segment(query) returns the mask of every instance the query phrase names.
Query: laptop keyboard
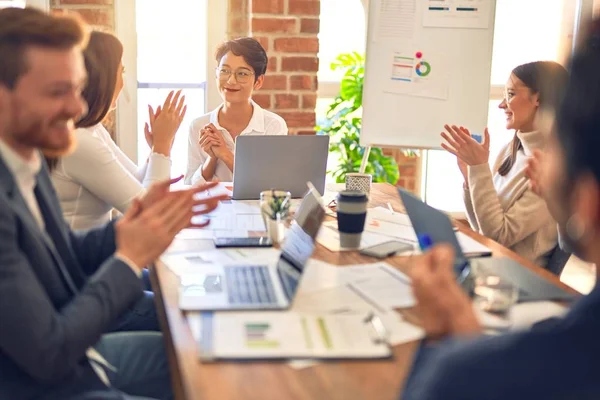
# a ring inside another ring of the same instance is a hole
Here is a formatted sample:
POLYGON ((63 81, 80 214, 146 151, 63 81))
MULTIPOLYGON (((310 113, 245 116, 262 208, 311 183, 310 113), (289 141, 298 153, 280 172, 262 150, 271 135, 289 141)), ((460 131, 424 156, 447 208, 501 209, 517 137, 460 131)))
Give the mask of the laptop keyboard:
POLYGON ((231 266, 225 268, 225 273, 228 292, 228 300, 231 305, 255 305, 276 304, 276 299, 268 267, 264 266, 231 266))

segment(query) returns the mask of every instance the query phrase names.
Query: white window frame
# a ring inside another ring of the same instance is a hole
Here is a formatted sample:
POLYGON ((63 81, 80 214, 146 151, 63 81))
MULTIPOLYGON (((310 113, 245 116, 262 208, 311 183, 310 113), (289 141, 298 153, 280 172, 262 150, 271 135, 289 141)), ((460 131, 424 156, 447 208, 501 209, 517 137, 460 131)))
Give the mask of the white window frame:
MULTIPOLYGON (((317 98, 335 98, 339 94, 340 90, 341 80, 335 81, 319 81, 318 83, 317 98)), ((368 14, 369 0, 361 0, 365 13, 365 35, 367 35, 368 27, 368 14)))
MULTIPOLYGON (((123 94, 119 99, 116 118, 116 138, 118 146, 137 164, 138 137, 137 92, 138 88, 137 69, 137 35, 135 22, 136 18, 136 0, 115 0, 115 32, 124 46, 124 64, 128 66, 123 94)), ((221 102, 215 81, 210 73, 214 68, 215 62, 213 58, 214 51, 221 42, 226 39, 227 17, 228 7, 226 1, 220 1, 208 0, 207 5, 208 24, 207 31, 207 53, 206 57, 207 67, 207 79, 205 87, 205 102, 206 110, 215 109, 221 102)))
MULTIPOLYGON (((26 0, 25 3, 27 7, 32 7, 37 8, 43 11, 48 12, 50 11, 50 0, 26 0)), ((0 0, 0 5, 6 5, 11 4, 10 0, 6 1, 4 1, 0 0)))

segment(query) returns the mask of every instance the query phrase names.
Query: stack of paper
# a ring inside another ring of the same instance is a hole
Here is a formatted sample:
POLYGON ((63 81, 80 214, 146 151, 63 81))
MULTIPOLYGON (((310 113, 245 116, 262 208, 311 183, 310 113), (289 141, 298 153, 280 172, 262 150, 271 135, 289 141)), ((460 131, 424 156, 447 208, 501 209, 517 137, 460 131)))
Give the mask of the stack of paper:
MULTIPOLYGON (((412 244, 415 250, 415 253, 419 253, 418 241, 409 217, 404 214, 394 212, 382 207, 368 209, 360 248, 372 246, 392 240, 396 240, 412 244)), ((347 250, 340 247, 339 236, 339 232, 337 228, 337 222, 331 221, 324 224, 319 234, 318 242, 331 251, 343 251, 347 250)), ((483 256, 491 254, 491 250, 463 233, 457 231, 456 235, 459 243, 464 253, 468 256, 483 256)))
MULTIPOLYGON (((393 345, 415 341, 423 337, 423 330, 407 322, 393 309, 414 306, 414 300, 409 277, 384 262, 339 267, 324 262, 311 259, 307 264, 297 293, 292 306, 288 311, 277 312, 282 316, 287 314, 300 315, 357 315, 364 316, 372 313, 381 319, 388 333, 388 342, 393 345)), ((228 259, 237 261, 256 260, 256 249, 240 252, 236 250, 201 252, 197 254, 198 265, 207 262, 224 262, 228 259)), ((189 313, 189 322, 196 340, 201 340, 202 333, 200 313, 189 313)), ((276 259, 277 251, 268 249, 260 256, 265 263, 276 259)), ((314 361, 292 361, 290 365, 295 368, 303 368, 314 364, 314 361)), ((263 313, 253 313, 255 317, 263 313)), ((186 271, 175 271, 180 274, 186 271)))
POLYGON ((391 353, 385 341, 385 336, 375 337, 370 321, 359 315, 320 315, 291 312, 231 312, 229 313, 203 313, 202 318, 203 329, 202 338, 198 342, 200 350, 200 357, 205 360, 226 359, 309 358, 378 358, 389 357, 391 353))
POLYGON ((179 277, 189 274, 194 274, 199 272, 203 265, 211 264, 222 265, 227 265, 245 263, 270 264, 276 262, 280 254, 278 250, 271 248, 233 248, 229 249, 218 249, 189 252, 177 255, 185 258, 185 265, 174 263, 166 263, 167 267, 179 277))
MULTIPOLYGON (((323 224, 319 232, 317 239, 318 242, 329 250, 335 252, 357 250, 355 249, 348 249, 340 247, 340 235, 338 230, 336 221, 330 221, 323 224)), ((360 249, 372 246, 392 240, 396 239, 395 238, 376 233, 366 231, 362 233, 360 249)))
MULTIPOLYGON (((415 302, 413 296, 409 277, 384 262, 339 267, 321 261, 311 260, 303 277, 300 288, 293 305, 292 311, 305 313, 323 313, 336 315, 373 313, 380 318, 389 334, 388 340, 391 345, 406 343, 421 339, 424 334, 422 329, 403 320, 401 315, 392 309, 413 306, 415 302)), ((305 368, 315 365, 317 361, 295 360, 288 364, 295 369, 305 368)))
POLYGON ((338 267, 319 261, 311 261, 308 265, 300 285, 299 291, 293 305, 293 309, 299 311, 324 311, 337 313, 354 310, 363 310, 365 306, 370 310, 382 312, 396 308, 412 307, 415 303, 412 293, 410 278, 385 262, 338 267))
POLYGON ((242 201, 226 200, 219 203, 219 206, 212 213, 195 217, 191 220, 197 224, 208 220, 210 223, 205 229, 190 229, 182 231, 178 236, 179 239, 210 239, 222 237, 249 237, 249 232, 265 232, 266 228, 260 210, 258 201, 242 201))

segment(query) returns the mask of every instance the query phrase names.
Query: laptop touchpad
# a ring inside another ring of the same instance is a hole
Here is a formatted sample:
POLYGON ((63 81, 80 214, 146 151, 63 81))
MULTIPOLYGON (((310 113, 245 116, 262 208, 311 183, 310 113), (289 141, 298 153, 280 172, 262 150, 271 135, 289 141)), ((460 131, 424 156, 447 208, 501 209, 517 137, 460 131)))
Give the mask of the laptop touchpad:
POLYGON ((195 279, 190 279, 182 280, 182 285, 187 295, 201 296, 204 295, 221 293, 223 291, 222 284, 222 280, 221 275, 215 274, 207 274, 209 275, 204 275, 195 279))
POLYGON ((214 293, 218 293, 222 292, 222 280, 220 275, 212 274, 214 275, 206 275, 203 284, 207 294, 214 293))

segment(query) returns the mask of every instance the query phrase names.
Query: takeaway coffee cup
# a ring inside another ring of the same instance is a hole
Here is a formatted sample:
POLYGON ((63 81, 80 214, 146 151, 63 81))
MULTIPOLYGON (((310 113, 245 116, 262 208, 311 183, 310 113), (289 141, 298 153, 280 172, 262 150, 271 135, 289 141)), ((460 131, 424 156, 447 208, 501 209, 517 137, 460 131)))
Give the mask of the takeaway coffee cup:
POLYGON ((359 248, 361 242, 361 238, 365 223, 368 198, 364 192, 345 190, 338 194, 337 199, 337 214, 338 228, 340 236, 340 246, 343 248, 359 248))

